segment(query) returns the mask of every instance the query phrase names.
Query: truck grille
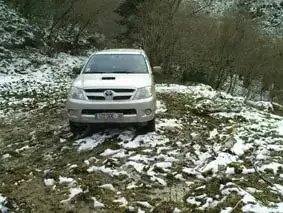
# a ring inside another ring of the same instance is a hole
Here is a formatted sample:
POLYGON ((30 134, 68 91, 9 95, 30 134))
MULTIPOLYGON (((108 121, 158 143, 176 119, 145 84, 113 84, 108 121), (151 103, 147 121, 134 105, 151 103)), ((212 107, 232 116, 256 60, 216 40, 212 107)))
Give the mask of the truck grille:
POLYGON ((106 91, 106 90, 110 90, 115 92, 118 93, 131 93, 135 91, 135 89, 113 89, 109 88, 111 89, 85 89, 85 92, 88 93, 102 93, 106 91))
POLYGON ((87 96, 89 100, 105 100, 105 97, 99 96, 87 96))
POLYGON ((132 97, 130 96, 116 96, 112 98, 114 99, 112 100, 128 100, 132 97))
POLYGON ((87 115, 93 115, 97 113, 123 113, 125 115, 130 115, 137 114, 136 110, 134 109, 116 109, 112 110, 100 109, 83 109, 82 112, 82 114, 87 115))
POLYGON ((109 88, 111 89, 105 88, 97 88, 93 89, 86 89, 84 90, 88 99, 88 100, 95 101, 104 101, 108 100, 112 101, 121 101, 130 100, 134 94, 135 93, 135 89, 129 88, 109 88), (106 91, 111 91, 112 93, 112 95, 111 96, 107 96, 105 95, 106 91))

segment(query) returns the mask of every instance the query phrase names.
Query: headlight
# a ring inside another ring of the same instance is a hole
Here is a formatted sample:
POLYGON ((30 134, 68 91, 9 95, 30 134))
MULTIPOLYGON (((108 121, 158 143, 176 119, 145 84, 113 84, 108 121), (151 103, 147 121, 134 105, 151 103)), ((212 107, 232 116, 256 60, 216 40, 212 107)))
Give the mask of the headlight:
POLYGON ((139 99, 144 99, 148 98, 152 96, 154 92, 154 88, 153 86, 149 86, 149 87, 138 88, 135 96, 134 99, 138 100, 139 99))
POLYGON ((80 100, 86 100, 86 97, 84 93, 83 89, 78 88, 74 87, 72 87, 69 93, 69 98, 80 100))

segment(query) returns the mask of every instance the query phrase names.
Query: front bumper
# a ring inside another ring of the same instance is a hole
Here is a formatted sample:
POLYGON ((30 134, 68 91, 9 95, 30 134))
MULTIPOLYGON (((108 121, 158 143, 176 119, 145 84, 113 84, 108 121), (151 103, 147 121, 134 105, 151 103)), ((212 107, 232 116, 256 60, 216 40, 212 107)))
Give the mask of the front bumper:
POLYGON ((68 116, 70 121, 81 123, 142 123, 147 122, 155 118, 156 102, 156 96, 154 96, 149 98, 140 100, 116 101, 87 101, 72 99, 68 99, 67 102, 68 116), (127 111, 131 112, 134 111, 134 113, 123 113, 122 117, 118 119, 106 120, 100 119, 96 119, 94 114, 89 113, 85 114, 84 111, 92 111, 90 110, 97 111, 103 111, 120 112, 127 111), (149 109, 153 112, 148 115, 145 111, 149 109))

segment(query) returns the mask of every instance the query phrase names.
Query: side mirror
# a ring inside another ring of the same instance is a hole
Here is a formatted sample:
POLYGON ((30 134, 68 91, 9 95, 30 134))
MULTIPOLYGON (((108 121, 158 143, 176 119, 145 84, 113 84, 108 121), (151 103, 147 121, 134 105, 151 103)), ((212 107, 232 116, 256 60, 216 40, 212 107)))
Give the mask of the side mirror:
POLYGON ((161 66, 154 66, 153 69, 153 73, 160 74, 161 74, 162 69, 161 66))
POLYGON ((79 75, 84 65, 79 65, 81 66, 75 66, 72 70, 73 74, 78 75, 79 75))

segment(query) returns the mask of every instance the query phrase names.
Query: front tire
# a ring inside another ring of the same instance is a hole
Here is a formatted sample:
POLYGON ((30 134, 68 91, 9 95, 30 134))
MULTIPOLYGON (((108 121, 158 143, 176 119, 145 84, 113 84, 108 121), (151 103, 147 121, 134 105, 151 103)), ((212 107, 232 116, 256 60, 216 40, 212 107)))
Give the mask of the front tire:
POLYGON ((150 121, 149 121, 145 127, 144 126, 144 131, 145 133, 154 132, 156 131, 155 119, 154 119, 150 121))
POLYGON ((85 127, 87 126, 82 125, 82 124, 71 121, 69 121, 69 124, 70 132, 74 134, 75 135, 79 134, 80 133, 87 128, 85 127))

